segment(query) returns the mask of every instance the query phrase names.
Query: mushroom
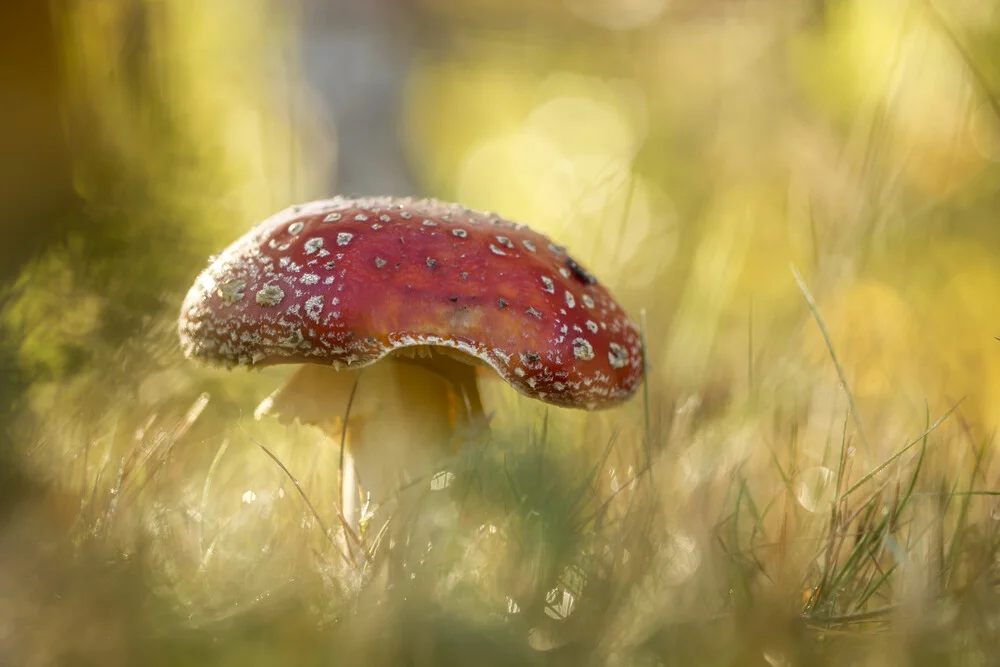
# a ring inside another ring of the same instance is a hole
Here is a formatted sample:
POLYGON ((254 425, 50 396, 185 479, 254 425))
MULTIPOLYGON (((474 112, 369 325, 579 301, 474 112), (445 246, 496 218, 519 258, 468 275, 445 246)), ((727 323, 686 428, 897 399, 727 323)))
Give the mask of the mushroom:
POLYGON ((485 423, 476 374, 498 376, 520 393, 556 406, 593 410, 615 406, 630 397, 641 382, 643 361, 638 328, 595 277, 545 236, 498 216, 439 201, 389 197, 335 198, 291 207, 260 223, 216 257, 197 279, 184 301, 179 320, 179 335, 185 356, 212 365, 259 367, 280 364, 301 364, 285 385, 262 403, 256 414, 317 425, 339 438, 341 426, 348 434, 344 456, 342 511, 352 526, 357 526, 358 483, 376 504, 390 498, 402 480, 428 473, 456 447, 455 434, 464 428, 479 428, 485 423), (338 422, 356 389, 348 424, 338 422))

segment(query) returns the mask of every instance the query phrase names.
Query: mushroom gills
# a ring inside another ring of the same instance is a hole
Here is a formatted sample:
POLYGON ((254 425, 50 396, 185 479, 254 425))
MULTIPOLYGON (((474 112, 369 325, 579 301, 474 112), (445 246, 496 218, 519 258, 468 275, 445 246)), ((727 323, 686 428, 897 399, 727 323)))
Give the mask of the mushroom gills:
POLYGON ((456 349, 442 346, 428 345, 418 345, 401 348, 393 352, 393 357, 400 363, 416 365, 432 372, 446 380, 462 403, 464 408, 464 415, 456 417, 456 425, 477 427, 486 422, 477 380, 481 375, 495 379, 496 375, 491 367, 480 359, 456 349))
POLYGON ((255 412, 255 418, 274 417, 286 425, 294 421, 319 428, 338 444, 343 433, 343 418, 347 416, 344 458, 342 512, 353 530, 359 526, 359 501, 367 497, 376 505, 387 505, 401 488, 422 477, 429 479, 460 444, 456 436, 466 425, 479 423, 483 412, 473 367, 440 354, 416 359, 391 357, 363 369, 338 371, 331 366, 306 364, 298 368, 283 385, 262 402, 255 412), (357 387, 349 415, 346 409, 356 381, 357 387))

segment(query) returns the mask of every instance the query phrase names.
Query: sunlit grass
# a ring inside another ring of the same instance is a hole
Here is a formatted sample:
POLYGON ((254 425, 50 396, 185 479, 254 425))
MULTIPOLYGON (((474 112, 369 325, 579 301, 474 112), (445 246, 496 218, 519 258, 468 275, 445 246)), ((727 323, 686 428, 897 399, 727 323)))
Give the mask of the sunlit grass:
MULTIPOLYGON (((328 635, 331 649, 386 665, 422 649, 447 661, 493 649, 509 656, 591 655, 594 660, 680 664, 698 654, 710 665, 755 651, 757 658, 793 664, 804 655, 830 658, 861 650, 890 628, 911 627, 917 643, 925 626, 943 632, 976 605, 978 623, 992 618, 997 577, 996 493, 988 485, 993 459, 982 443, 968 443, 963 474, 955 475, 946 451, 963 442, 960 405, 911 426, 911 436, 874 465, 859 467, 862 440, 843 383, 839 424, 817 467, 796 444, 774 440, 788 425, 759 420, 748 433, 745 408, 730 407, 744 416, 677 413, 668 448, 659 444, 647 469, 644 428, 612 429, 610 437, 566 439, 577 430, 550 429, 560 411, 542 411, 539 423, 506 426, 481 442, 468 442, 435 476, 411 481, 423 491, 407 520, 366 530, 352 559, 336 511, 337 445, 317 430, 257 422, 227 408, 214 410, 210 395, 188 389, 151 406, 148 413, 111 407, 117 418, 87 446, 84 460, 69 479, 90 485, 63 489, 80 503, 71 531, 80 549, 99 549, 152 564, 145 582, 193 628, 172 631, 196 634, 280 611, 296 600, 328 635), (733 459, 715 459, 710 444, 749 438, 754 446, 733 459), (373 646, 374 636, 386 627, 398 628, 373 646), (419 638, 401 628, 417 624, 419 638)), ((966 650, 975 650, 974 628, 965 628, 966 650)))

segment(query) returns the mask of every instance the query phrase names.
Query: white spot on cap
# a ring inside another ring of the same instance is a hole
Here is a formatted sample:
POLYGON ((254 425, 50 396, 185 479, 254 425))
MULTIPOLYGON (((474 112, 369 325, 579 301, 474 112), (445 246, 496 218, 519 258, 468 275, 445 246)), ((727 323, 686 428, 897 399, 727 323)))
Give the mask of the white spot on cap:
POLYGON ((386 260, 380 257, 376 257, 375 260, 375 264, 377 268, 383 268, 386 264, 386 260))
POLYGON ((421 222, 423 226, 430 227, 437 226, 437 223, 434 221, 429 219, 425 219, 421 222))
POLYGON ((260 306, 267 307, 274 306, 280 303, 284 296, 284 291, 278 286, 273 284, 269 284, 260 289, 255 296, 255 300, 260 306))
POLYGON ((465 229, 456 228, 452 230, 452 234, 457 237, 462 238, 466 238, 468 235, 465 229))
POLYGON ((411 219, 413 214, 407 211, 404 211, 400 213, 400 217, 404 219, 411 219))
POLYGON ((323 222, 334 222, 342 220, 342 214, 334 212, 329 214, 324 218, 323 222))
POLYGON ((504 236, 496 236, 497 241, 501 243, 505 247, 509 249, 514 249, 514 244, 508 237, 504 236))
POLYGON ((384 214, 379 216, 379 220, 386 223, 391 222, 391 217, 388 215, 384 214))
POLYGON ((342 232, 337 234, 337 246, 347 246, 353 237, 353 234, 346 232, 342 232))
POLYGON ((354 220, 360 222, 364 222, 368 220, 369 219, 367 215, 366 214, 358 213, 354 218, 354 220))
POLYGON ((529 315, 538 319, 541 319, 541 312, 540 312, 532 307, 529 307, 526 312, 529 315))
POLYGON ((305 309, 307 316, 314 321, 319 322, 319 317, 323 309, 323 301, 322 296, 317 295, 308 299, 305 304, 305 309))
POLYGON ((532 241, 528 240, 522 240, 522 245, 528 250, 533 253, 537 250, 535 245, 532 241))
POLYGON ((304 223, 300 221, 291 224, 288 228, 288 232, 293 235, 297 235, 302 231, 304 227, 304 223))
POLYGON ((627 350, 622 346, 616 343, 610 343, 609 360, 610 363, 613 368, 618 369, 623 368, 628 363, 629 357, 627 350))
POLYGON ((582 294, 582 300, 586 308, 591 309, 595 308, 595 303, 592 297, 588 294, 582 294))
POLYGON ((506 256, 506 253, 495 245, 491 243, 489 247, 492 253, 499 256, 506 256))
POLYGON ((564 267, 560 267, 559 270, 560 274, 565 278, 570 278, 572 274, 570 270, 569 269, 564 267))
POLYGON ((593 333, 598 333, 599 329, 597 323, 591 320, 587 320, 586 325, 589 330, 593 333))
POLYGON ((555 289, 553 280, 546 276, 542 276, 541 279, 543 286, 544 291, 550 293, 554 293, 555 289))
POLYGON ((319 276, 315 274, 311 274, 307 273, 302 275, 300 279, 300 282, 307 285, 316 285, 319 281, 319 276))
POLYGON ((572 341, 573 353, 575 358, 584 361, 588 361, 593 359, 595 355, 592 345, 585 338, 577 338, 572 341))
POLYGON ((571 309, 575 307, 575 299, 573 295, 570 291, 565 291, 565 300, 567 307, 571 309))
POLYGON ((307 255, 313 254, 320 250, 324 244, 324 239, 320 237, 314 237, 307 240, 303 245, 304 250, 307 255))
POLYGON ((244 297, 244 291, 246 287, 246 282, 238 279, 233 279, 220 284, 217 289, 217 292, 225 306, 229 306, 236 302, 241 301, 244 297))

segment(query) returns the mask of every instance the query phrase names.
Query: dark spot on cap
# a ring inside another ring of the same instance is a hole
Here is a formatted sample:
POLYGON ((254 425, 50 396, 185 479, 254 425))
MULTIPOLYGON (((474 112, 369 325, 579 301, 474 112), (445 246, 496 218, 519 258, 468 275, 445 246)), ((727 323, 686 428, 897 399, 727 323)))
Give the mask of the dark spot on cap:
POLYGON ((566 257, 566 263, 568 267, 576 276, 587 284, 593 285, 598 282, 595 276, 594 276, 581 267, 572 257, 566 257))
POLYGON ((455 296, 451 296, 453 297, 449 297, 449 301, 454 302, 452 303, 457 302, 459 297, 455 296))
POLYGON ((502 298, 498 298, 498 305, 499 305, 501 309, 505 309, 507 307, 508 303, 507 301, 502 298))

